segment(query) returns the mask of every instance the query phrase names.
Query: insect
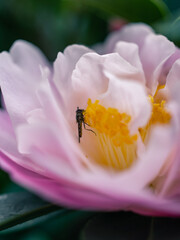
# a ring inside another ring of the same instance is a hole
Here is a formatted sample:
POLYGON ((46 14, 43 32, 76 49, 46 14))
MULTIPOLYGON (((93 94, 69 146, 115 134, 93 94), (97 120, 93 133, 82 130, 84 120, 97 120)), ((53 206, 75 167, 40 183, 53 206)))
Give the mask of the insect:
POLYGON ((82 123, 84 127, 84 129, 85 129, 92 132, 96 135, 96 134, 93 130, 89 129, 86 128, 86 125, 90 126, 86 123, 85 122, 84 118, 85 110, 83 109, 79 109, 79 107, 77 107, 76 114, 76 121, 78 125, 78 136, 79 142, 80 144, 80 139, 82 136, 82 123))

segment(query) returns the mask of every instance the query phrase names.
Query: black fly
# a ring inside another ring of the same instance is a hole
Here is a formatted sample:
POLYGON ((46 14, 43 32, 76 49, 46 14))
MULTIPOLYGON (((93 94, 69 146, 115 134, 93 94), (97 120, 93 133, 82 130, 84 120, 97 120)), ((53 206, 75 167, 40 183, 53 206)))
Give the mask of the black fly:
POLYGON ((84 109, 79 109, 79 107, 77 107, 76 114, 76 121, 78 125, 78 132, 79 142, 80 144, 80 139, 82 136, 82 123, 84 123, 84 117, 83 112, 84 114, 84 109))
POLYGON ((93 130, 85 128, 87 127, 85 126, 89 124, 85 123, 84 117, 85 111, 84 109, 79 109, 79 107, 77 107, 76 114, 76 121, 78 125, 78 134, 79 142, 80 144, 80 139, 82 136, 82 123, 84 127, 84 129, 85 129, 89 131, 91 131, 95 134, 96 134, 93 130))

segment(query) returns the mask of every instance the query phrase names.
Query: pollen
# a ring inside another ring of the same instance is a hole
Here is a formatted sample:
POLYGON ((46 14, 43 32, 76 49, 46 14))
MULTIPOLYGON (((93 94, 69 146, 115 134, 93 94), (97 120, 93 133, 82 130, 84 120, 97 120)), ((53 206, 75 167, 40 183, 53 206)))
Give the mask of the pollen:
POLYGON ((128 114, 124 113, 119 113, 117 109, 113 108, 105 108, 104 106, 100 105, 98 100, 96 100, 93 104, 90 98, 88 101, 88 105, 85 111, 85 122, 100 133, 103 133, 110 138, 115 146, 119 146, 123 143, 130 144, 137 140, 137 135, 130 135, 129 129, 129 125, 131 118, 128 114))
POLYGON ((96 133, 100 147, 105 157, 99 160, 98 160, 100 164, 107 165, 117 169, 123 169, 128 167, 132 164, 134 159, 136 155, 136 148, 137 134, 131 135, 129 129, 129 125, 132 117, 125 113, 119 113, 116 108, 106 108, 100 104, 97 99, 93 104, 91 100, 92 99, 88 99, 87 108, 85 109, 84 116, 85 121, 96 133))
POLYGON ((167 111, 166 106, 166 102, 165 100, 161 100, 161 101, 156 103, 154 100, 155 99, 151 96, 149 96, 149 99, 152 105, 152 113, 150 121, 151 124, 161 123, 162 124, 166 124, 170 122, 171 118, 171 116, 169 112, 167 111))
POLYGON ((147 124, 144 128, 140 128, 139 131, 143 141, 146 142, 146 140, 148 140, 149 133, 152 126, 156 124, 169 124, 172 118, 170 113, 167 109, 166 105, 166 101, 162 99, 159 99, 157 100, 158 91, 163 88, 164 88, 164 85, 160 86, 158 86, 156 92, 154 96, 149 95, 148 98, 151 103, 152 107, 152 111, 151 116, 147 124))

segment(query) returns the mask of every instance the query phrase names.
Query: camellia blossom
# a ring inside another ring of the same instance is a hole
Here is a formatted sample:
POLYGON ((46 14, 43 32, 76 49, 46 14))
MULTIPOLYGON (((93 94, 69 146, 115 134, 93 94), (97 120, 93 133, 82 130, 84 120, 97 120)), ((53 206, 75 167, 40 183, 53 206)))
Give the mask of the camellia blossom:
POLYGON ((80 209, 87 209, 108 211, 113 210, 130 210, 141 214, 179 216, 180 212, 180 97, 180 50, 164 36, 156 35, 149 26, 142 24, 131 24, 125 26, 119 31, 111 34, 104 43, 95 46, 96 51, 80 45, 68 46, 63 53, 59 52, 57 58, 52 66, 35 46, 24 41, 16 41, 8 53, 3 51, 0 55, 0 82, 5 110, 0 111, 0 167, 8 172, 15 181, 41 195, 57 204, 80 209), (81 115, 76 116, 78 109, 81 115))

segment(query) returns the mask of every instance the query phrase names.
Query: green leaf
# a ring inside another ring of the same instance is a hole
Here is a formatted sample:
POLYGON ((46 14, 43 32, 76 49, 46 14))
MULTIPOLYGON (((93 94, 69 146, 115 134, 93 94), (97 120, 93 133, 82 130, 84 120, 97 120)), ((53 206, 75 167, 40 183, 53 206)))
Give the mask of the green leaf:
POLYGON ((0 196, 0 228, 1 232, 3 230, 32 219, 36 218, 40 216, 45 215, 59 209, 60 208, 47 202, 43 200, 28 192, 19 192, 17 193, 13 193, 5 194, 0 196))
POLYGON ((92 9, 94 11, 98 11, 101 15, 104 14, 110 16, 118 16, 134 22, 139 21, 143 22, 150 23, 154 22, 169 14, 169 11, 167 7, 163 1, 159 0, 112 0, 105 0, 101 1, 93 0, 83 0, 79 1, 69 0, 63 0, 64 4, 69 10, 70 6, 75 9, 77 9, 79 5, 79 9, 84 7, 92 9))
POLYGON ((173 11, 178 9, 179 8, 180 8, 179 0, 164 0, 164 1, 168 7, 169 9, 173 11))
POLYGON ((79 233, 82 229, 90 217, 95 214, 92 212, 82 211, 78 211, 66 209, 63 209, 46 215, 23 223, 15 226, 6 230, 0 232, 0 240, 14 240, 14 236, 16 236, 16 239, 27 240, 38 240, 42 239, 44 240, 48 239, 59 240, 59 239, 63 240, 67 240, 71 239, 75 240, 79 239, 79 233))
POLYGON ((103 213, 96 216, 89 220, 85 226, 81 234, 81 240, 107 240, 111 239, 116 240, 122 239, 127 240, 141 239, 154 240, 180 240, 180 233, 179 229, 180 223, 180 218, 154 218, 145 216, 141 216, 133 213, 127 212, 118 212, 116 213, 103 213))
POLYGON ((82 211, 78 211, 70 209, 61 208, 57 206, 51 204, 35 196, 28 192, 22 192, 18 193, 13 193, 2 195, 0 197, 0 240, 14 240, 14 235, 18 239, 24 240, 39 239, 49 240, 51 239, 55 240, 59 240, 59 235, 61 240, 77 239, 80 231, 89 218, 95 214, 92 212, 82 211))

